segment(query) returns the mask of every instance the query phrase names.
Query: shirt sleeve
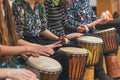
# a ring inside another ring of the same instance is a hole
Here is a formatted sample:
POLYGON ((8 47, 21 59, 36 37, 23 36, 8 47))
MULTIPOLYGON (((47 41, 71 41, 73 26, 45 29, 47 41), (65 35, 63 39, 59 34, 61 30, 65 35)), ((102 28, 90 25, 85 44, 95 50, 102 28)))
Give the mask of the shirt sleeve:
POLYGON ((63 18, 62 23, 64 27, 65 31, 70 33, 78 31, 77 30, 77 28, 73 26, 68 23, 67 18, 65 15, 65 13, 62 14, 64 15, 63 18))
POLYGON ((78 27, 81 23, 75 20, 73 20, 75 19, 71 16, 75 14, 72 14, 74 10, 71 9, 73 8, 69 8, 68 11, 66 9, 65 14, 66 19, 67 17, 68 23, 72 24, 70 25, 75 25, 73 26, 78 27))
POLYGON ((17 35, 19 39, 22 38, 23 34, 24 22, 24 18, 22 14, 23 12, 21 9, 21 8, 16 1, 12 4, 12 6, 13 14, 16 27, 17 35))

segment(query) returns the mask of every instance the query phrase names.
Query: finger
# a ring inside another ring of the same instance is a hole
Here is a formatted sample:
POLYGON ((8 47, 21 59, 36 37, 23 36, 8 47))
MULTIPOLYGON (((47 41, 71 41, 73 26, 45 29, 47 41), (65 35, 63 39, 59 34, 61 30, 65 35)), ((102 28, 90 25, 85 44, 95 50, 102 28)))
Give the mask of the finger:
POLYGON ((83 36, 84 34, 79 33, 81 34, 78 35, 83 36))
POLYGON ((55 54, 54 53, 54 50, 52 49, 53 50, 50 49, 46 51, 48 52, 47 53, 51 55, 55 54))
POLYGON ((31 71, 26 69, 25 68, 26 74, 26 76, 30 78, 34 78, 32 79, 37 78, 37 75, 31 71))
POLYGON ((40 56, 39 52, 37 55, 37 53, 33 53, 32 56, 35 57, 39 57, 40 56))
POLYGON ((67 44, 71 41, 67 41, 65 43, 67 44))
POLYGON ((61 41, 58 41, 54 43, 55 45, 60 44, 61 44, 61 41))
POLYGON ((55 44, 57 45, 53 45, 53 48, 61 47, 63 45, 61 44, 55 44))
POLYGON ((39 53, 41 55, 48 56, 52 55, 46 51, 41 51, 43 52, 39 53))
POLYGON ((24 54, 22 56, 27 59, 28 58, 30 57, 24 54))

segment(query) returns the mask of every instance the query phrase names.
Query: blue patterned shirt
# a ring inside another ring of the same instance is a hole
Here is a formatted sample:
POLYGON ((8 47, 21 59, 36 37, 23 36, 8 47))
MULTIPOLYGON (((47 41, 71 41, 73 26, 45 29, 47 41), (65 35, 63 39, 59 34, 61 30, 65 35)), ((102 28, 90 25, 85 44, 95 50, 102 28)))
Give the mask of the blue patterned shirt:
POLYGON ((70 7, 67 9, 66 14, 67 19, 68 17, 68 22, 72 25, 78 27, 78 26, 87 24, 92 22, 96 20, 97 18, 91 6, 90 5, 90 1, 88 0, 68 0, 70 1, 70 5, 69 3, 70 7))
POLYGON ((45 12, 44 5, 42 4, 38 4, 40 3, 36 2, 35 5, 34 9, 31 9, 30 4, 23 0, 19 1, 17 0, 13 3, 12 7, 13 9, 13 13, 15 21, 17 33, 19 38, 21 38, 23 36, 39 36, 40 32, 45 30, 47 27, 47 21, 45 12), (22 1, 24 2, 21 2, 22 1), (23 34, 24 33, 26 34, 23 34))

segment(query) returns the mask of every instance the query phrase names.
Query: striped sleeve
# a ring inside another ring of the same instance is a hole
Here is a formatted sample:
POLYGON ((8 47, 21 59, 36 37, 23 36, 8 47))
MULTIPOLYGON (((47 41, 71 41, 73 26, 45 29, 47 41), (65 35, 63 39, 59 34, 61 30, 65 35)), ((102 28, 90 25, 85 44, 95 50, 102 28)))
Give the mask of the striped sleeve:
MULTIPOLYGON (((77 28, 69 24, 66 17, 64 15, 62 22, 63 25, 66 32, 70 33, 78 31, 77 30, 77 28)), ((65 15, 65 13, 62 14, 65 15)))

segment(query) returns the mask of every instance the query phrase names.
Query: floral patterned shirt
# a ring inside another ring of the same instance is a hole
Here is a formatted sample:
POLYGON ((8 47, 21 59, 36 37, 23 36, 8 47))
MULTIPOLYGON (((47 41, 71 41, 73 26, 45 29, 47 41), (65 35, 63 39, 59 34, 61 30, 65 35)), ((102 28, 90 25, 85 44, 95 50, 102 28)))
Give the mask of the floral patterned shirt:
POLYGON ((93 10, 91 6, 90 5, 90 1, 88 0, 68 0, 70 1, 70 5, 69 3, 70 7, 67 9, 66 14, 67 19, 68 17, 68 22, 73 25, 77 27, 80 25, 84 25, 92 22, 96 20, 97 19, 96 15, 95 15, 93 10))
POLYGON ((23 0, 17 0, 13 3, 12 8, 14 17, 16 26, 17 33, 19 38, 22 38, 22 36, 39 36, 40 32, 45 30, 47 27, 47 23, 45 11, 44 6, 43 4, 38 4, 40 3, 36 2, 35 5, 34 9, 31 8, 29 4, 30 3, 28 3, 23 0))

